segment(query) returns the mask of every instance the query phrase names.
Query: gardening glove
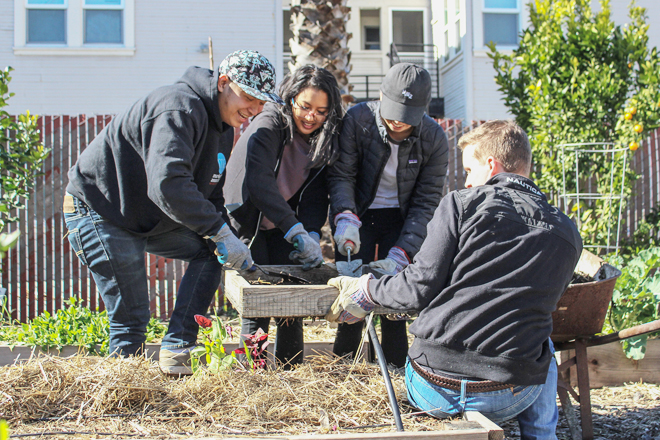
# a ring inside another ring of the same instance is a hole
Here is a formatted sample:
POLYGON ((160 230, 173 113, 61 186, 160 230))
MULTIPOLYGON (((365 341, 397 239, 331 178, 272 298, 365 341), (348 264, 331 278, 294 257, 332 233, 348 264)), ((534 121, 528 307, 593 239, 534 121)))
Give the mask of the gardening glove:
POLYGON ((320 266, 323 262, 323 257, 320 245, 320 237, 316 232, 308 233, 301 223, 297 223, 283 237, 297 249, 289 254, 290 259, 303 265, 302 270, 308 270, 320 266))
POLYGON ((246 269, 254 265, 249 248, 239 239, 232 233, 228 225, 225 223, 216 235, 204 237, 210 239, 215 243, 216 247, 215 253, 220 263, 233 269, 246 269))
POLYGON ((395 275, 403 270, 410 262, 410 261, 406 253, 402 248, 395 246, 390 249, 386 258, 381 260, 376 261, 369 263, 369 267, 380 274, 387 275, 395 275))
POLYGON ((332 278, 326 284, 335 287, 339 290, 339 294, 331 307, 331 311, 326 315, 325 319, 329 321, 344 322, 350 324, 360 321, 372 311, 376 304, 369 295, 368 290, 368 284, 369 280, 374 278, 372 274, 368 274, 358 278, 343 276, 332 278))
POLYGON ((339 213, 334 219, 336 227, 334 238, 336 244, 336 248, 342 255, 347 256, 348 253, 346 247, 347 242, 349 241, 353 243, 351 254, 353 255, 358 253, 360 249, 360 242, 359 229, 362 224, 357 216, 352 213, 339 213))

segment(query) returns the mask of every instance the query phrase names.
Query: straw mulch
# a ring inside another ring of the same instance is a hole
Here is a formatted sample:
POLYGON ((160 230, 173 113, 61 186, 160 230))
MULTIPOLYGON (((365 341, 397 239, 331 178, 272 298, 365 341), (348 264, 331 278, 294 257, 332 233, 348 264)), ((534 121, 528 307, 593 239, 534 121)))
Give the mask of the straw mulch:
MULTIPOLYGON (((292 371, 275 370, 247 371, 236 368, 217 375, 202 371, 192 377, 175 378, 161 374, 156 363, 142 357, 121 359, 80 356, 61 358, 43 356, 20 364, 0 368, 0 417, 8 420, 12 434, 41 434, 71 433, 60 438, 75 438, 75 434, 117 435, 149 437, 178 435, 193 436, 237 434, 248 435, 286 435, 350 430, 354 432, 395 431, 394 423, 382 377, 376 365, 362 363, 353 366, 342 359, 318 356, 292 371)), ((443 430, 443 422, 412 413, 413 409, 405 405, 403 377, 394 376, 393 381, 404 418, 405 430, 443 430)))

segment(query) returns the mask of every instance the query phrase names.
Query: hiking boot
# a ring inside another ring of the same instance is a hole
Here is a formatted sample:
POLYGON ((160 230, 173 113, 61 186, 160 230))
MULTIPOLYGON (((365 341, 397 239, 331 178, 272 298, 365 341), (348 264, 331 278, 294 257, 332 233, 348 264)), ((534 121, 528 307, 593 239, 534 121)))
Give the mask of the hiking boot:
POLYGON ((172 349, 161 349, 159 353, 159 366, 162 372, 166 374, 177 375, 189 375, 193 374, 191 366, 190 353, 195 347, 191 347, 172 349))

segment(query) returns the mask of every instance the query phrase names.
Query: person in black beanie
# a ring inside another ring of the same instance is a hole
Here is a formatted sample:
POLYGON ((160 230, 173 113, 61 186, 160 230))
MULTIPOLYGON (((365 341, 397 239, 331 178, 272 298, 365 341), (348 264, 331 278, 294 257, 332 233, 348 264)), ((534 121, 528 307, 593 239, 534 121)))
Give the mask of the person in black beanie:
MULTIPOLYGON (((407 63, 399 63, 390 69, 382 81, 380 100, 358 104, 347 112, 340 137, 340 150, 338 159, 328 172, 328 180, 330 195, 330 219, 334 232, 336 260, 344 260, 350 247, 352 257, 360 259, 378 273, 393 275, 404 269, 419 250, 426 236, 426 227, 441 199, 448 165, 448 143, 446 135, 437 122, 425 114, 431 98, 432 83, 429 73, 421 67, 407 63)), ((405 320, 381 319, 383 347, 388 362, 400 368, 404 365, 408 346, 405 320)), ((364 323, 352 325, 340 323, 333 349, 335 354, 343 356, 357 351, 364 323)))

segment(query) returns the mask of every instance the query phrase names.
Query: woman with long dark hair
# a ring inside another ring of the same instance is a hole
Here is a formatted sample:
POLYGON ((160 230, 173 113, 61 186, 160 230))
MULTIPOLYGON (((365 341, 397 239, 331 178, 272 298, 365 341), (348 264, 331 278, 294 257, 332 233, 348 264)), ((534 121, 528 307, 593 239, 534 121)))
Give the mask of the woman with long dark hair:
MULTIPOLYGON (((335 160, 343 109, 338 85, 333 75, 325 69, 312 65, 306 65, 286 76, 280 86, 279 93, 285 105, 267 104, 262 113, 253 119, 236 144, 227 167, 225 187, 226 204, 232 225, 239 237, 249 244, 255 264, 270 265, 302 264, 304 269, 310 269, 324 263, 320 244, 321 228, 327 219, 328 209, 328 192, 326 182, 326 167, 335 160)), ((304 345, 302 319, 278 319, 275 346, 275 357, 285 368, 302 362, 304 345)), ((267 333, 270 318, 242 318, 242 334, 254 334, 260 327, 267 333)))

